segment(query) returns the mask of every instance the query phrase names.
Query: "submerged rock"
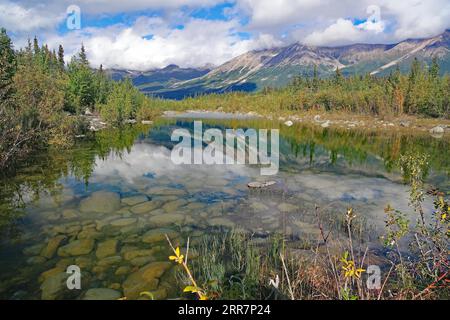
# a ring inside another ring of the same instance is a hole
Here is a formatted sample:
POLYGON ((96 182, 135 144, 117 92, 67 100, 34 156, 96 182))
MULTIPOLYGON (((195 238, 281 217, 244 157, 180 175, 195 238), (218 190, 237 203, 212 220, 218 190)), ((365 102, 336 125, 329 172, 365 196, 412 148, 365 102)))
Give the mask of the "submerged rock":
POLYGON ((80 211, 84 213, 111 213, 120 209, 120 196, 116 193, 112 192, 101 191, 95 192, 89 197, 81 201, 80 206, 80 211))
POLYGON ((118 276, 120 276, 125 275, 130 273, 131 268, 127 266, 122 266, 116 269, 118 270, 115 271, 115 275, 118 276))
POLYGON ((149 221, 149 223, 157 227, 162 227, 171 225, 175 224, 179 224, 183 222, 185 217, 184 215, 175 213, 166 213, 168 214, 164 214, 150 217, 148 221, 149 221))
POLYGON ((50 269, 40 274, 38 281, 41 283, 48 279, 49 278, 61 273, 63 273, 65 272, 64 268, 60 267, 57 267, 50 269))
POLYGON ((82 270, 85 269, 89 269, 93 267, 94 261, 90 256, 80 256, 75 259, 75 264, 81 268, 82 270))
POLYGON ((111 221, 110 225, 117 227, 122 227, 130 225, 136 222, 138 220, 135 218, 122 218, 124 219, 119 219, 111 221))
POLYGON ((92 239, 85 239, 81 240, 77 240, 72 242, 58 249, 58 255, 62 257, 68 257, 73 256, 84 255, 88 254, 93 250, 95 243, 96 242, 92 239))
POLYGON ((141 214, 148 213, 158 208, 162 205, 162 202, 156 201, 149 201, 133 206, 130 210, 131 212, 135 214, 141 214))
POLYGON ((171 229, 165 228, 160 228, 158 229, 150 230, 142 236, 142 242, 147 243, 153 243, 157 242, 166 241, 166 234, 171 239, 179 237, 179 233, 171 229))
POLYGON ((42 292, 41 293, 41 299, 44 300, 53 300, 57 299, 64 289, 67 289, 66 282, 68 275, 67 273, 57 273, 53 275, 48 277, 47 277, 40 287, 42 292))
POLYGON ((62 235, 59 235, 49 240, 46 247, 43 248, 40 255, 48 259, 51 259, 55 254, 62 241, 66 239, 66 236, 62 235))
POLYGON ((87 228, 83 230, 78 234, 77 238, 81 240, 84 239, 97 239, 102 237, 102 233, 101 233, 95 230, 97 229, 91 228, 87 228))
POLYGON ((139 196, 134 196, 125 198, 121 200, 122 202, 123 203, 129 206, 134 206, 141 203, 146 202, 150 199, 145 195, 137 195, 139 196))
POLYGON ((128 277, 122 285, 124 292, 125 297, 129 299, 136 299, 140 297, 140 293, 147 291, 152 291, 157 289, 159 283, 159 279, 165 272, 171 268, 172 264, 169 262, 152 262, 135 272, 128 276, 128 277))
POLYGON ((131 260, 130 259, 130 263, 134 266, 140 267, 149 263, 150 262, 156 261, 156 259, 154 257, 150 256, 146 257, 138 257, 131 260))
POLYGON ((250 182, 248 185, 249 188, 265 188, 276 184, 276 181, 267 181, 265 182, 250 182))
POLYGON ((97 248, 96 255, 98 259, 101 259, 106 257, 115 255, 117 250, 118 241, 115 239, 110 239, 99 243, 97 248))
POLYGON ((175 211, 179 208, 187 204, 188 203, 186 200, 182 199, 177 199, 179 200, 172 201, 167 203, 162 207, 166 212, 171 213, 175 211))
POLYGON ((154 251, 151 249, 131 249, 129 250, 125 250, 123 253, 124 259, 128 261, 132 260, 138 257, 147 257, 153 255, 154 251))
POLYGON ((78 211, 74 209, 65 209, 62 214, 63 218, 68 219, 74 219, 78 217, 78 211))
POLYGON ((110 266, 111 265, 115 265, 121 262, 122 261, 122 257, 120 256, 111 256, 102 259, 97 262, 97 266, 104 267, 110 266))
POLYGON ((214 218, 208 221, 211 226, 220 226, 229 228, 233 228, 235 227, 235 223, 230 220, 226 218, 217 217, 219 218, 214 218))
POLYGON ((119 291, 107 288, 93 288, 95 289, 90 289, 86 292, 84 297, 83 300, 118 300, 122 296, 120 292, 119 291))

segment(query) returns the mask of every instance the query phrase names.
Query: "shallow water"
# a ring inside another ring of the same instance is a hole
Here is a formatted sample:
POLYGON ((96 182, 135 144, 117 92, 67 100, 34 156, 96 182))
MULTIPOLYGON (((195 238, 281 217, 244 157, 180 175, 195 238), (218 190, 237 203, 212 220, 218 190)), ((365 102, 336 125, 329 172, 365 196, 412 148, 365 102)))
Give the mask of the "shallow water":
MULTIPOLYGON (((130 127, 126 129, 97 133, 94 139, 83 141, 67 152, 50 151, 36 156, 20 169, 14 178, 3 180, 0 201, 2 237, 0 252, 0 297, 8 299, 83 299, 90 288, 111 288, 107 290, 90 290, 87 297, 116 298, 126 296, 131 299, 139 298, 139 292, 152 290, 160 298, 176 297, 179 293, 167 256, 171 253, 163 236, 168 232, 176 245, 183 245, 189 236, 193 242, 209 232, 240 228, 262 239, 273 233, 281 233, 291 241, 317 241, 319 236, 314 206, 320 206, 330 229, 336 227, 347 207, 353 207, 364 224, 365 240, 376 248, 383 227, 384 207, 389 203, 399 210, 408 210, 408 189, 396 164, 401 153, 422 151, 430 156, 427 181, 445 192, 450 190, 449 174, 450 170, 449 141, 425 136, 330 130, 296 126, 289 128, 281 126, 280 156, 280 172, 274 177, 261 177, 259 166, 235 165, 174 165, 169 157, 174 144, 169 139, 174 128, 193 128, 193 119, 177 119, 159 120, 153 127, 130 127), (82 290, 67 290, 65 269, 70 265, 80 266, 82 274, 82 290), (275 180, 277 184, 265 190, 249 190, 248 182, 275 180)), ((204 128, 278 128, 279 124, 255 119, 204 119, 204 128)))

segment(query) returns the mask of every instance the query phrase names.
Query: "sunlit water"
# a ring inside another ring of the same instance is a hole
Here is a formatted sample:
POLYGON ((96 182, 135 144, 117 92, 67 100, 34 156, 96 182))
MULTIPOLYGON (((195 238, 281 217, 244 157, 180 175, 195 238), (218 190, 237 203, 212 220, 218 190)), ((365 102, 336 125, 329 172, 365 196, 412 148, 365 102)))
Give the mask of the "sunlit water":
MULTIPOLYGON (((238 228, 252 234, 255 239, 263 239, 274 233, 282 234, 290 241, 313 242, 320 239, 314 207, 319 206, 330 230, 338 224, 347 207, 353 207, 364 225, 365 239, 371 247, 379 246, 378 236, 383 233, 385 205, 390 204, 408 213, 408 189, 396 164, 400 154, 413 151, 430 154, 428 182, 446 191, 450 190, 448 175, 449 171, 448 140, 397 134, 364 134, 347 130, 337 131, 303 127, 281 128, 280 155, 280 173, 271 177, 262 177, 258 166, 238 165, 174 165, 170 156, 174 143, 169 140, 174 128, 193 128, 192 119, 164 119, 150 128, 132 127, 125 130, 98 133, 94 139, 79 143, 76 147, 65 152, 51 151, 36 156, 11 179, 4 179, 0 196, 2 237, 0 252, 0 297, 7 299, 83 299, 90 288, 109 288, 89 292, 88 297, 137 299, 142 291, 155 291, 158 298, 174 298, 180 293, 167 258, 171 253, 163 234, 169 233, 175 244, 184 245, 188 236, 193 243, 205 234, 238 228), (67 290, 65 270, 70 265, 80 266, 82 274, 82 290, 67 290), (274 180, 277 184, 265 190, 249 190, 248 182, 274 180)), ((204 128, 278 128, 278 124, 249 119, 203 120, 204 128)))

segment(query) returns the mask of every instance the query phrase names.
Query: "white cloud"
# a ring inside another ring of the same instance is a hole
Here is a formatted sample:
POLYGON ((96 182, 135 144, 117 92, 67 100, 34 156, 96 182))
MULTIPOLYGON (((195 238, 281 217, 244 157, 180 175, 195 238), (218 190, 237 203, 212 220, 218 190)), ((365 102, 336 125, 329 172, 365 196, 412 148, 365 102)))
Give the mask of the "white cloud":
POLYGON ((388 16, 396 21, 394 36, 396 40, 402 40, 406 38, 413 38, 433 36, 441 32, 450 27, 450 2, 447 0, 434 0, 420 1, 416 0, 398 1, 389 1, 385 0, 380 1, 388 16))
POLYGON ((42 29, 54 28, 65 17, 65 13, 61 13, 59 14, 45 11, 45 6, 41 5, 29 8, 20 6, 19 4, 8 1, 5 1, 0 4, 0 25, 8 28, 8 30, 15 32, 25 32, 42 29))
POLYGON ((171 29, 162 18, 156 18, 140 17, 132 27, 119 25, 98 29, 92 28, 70 33, 63 37, 53 37, 47 40, 53 48, 62 43, 68 53, 75 53, 79 48, 81 41, 85 46, 90 60, 93 66, 101 64, 109 68, 124 68, 136 70, 145 70, 164 67, 170 64, 177 64, 182 66, 197 67, 203 66, 208 63, 219 65, 238 55, 253 49, 264 48, 281 44, 270 35, 263 35, 253 40, 243 40, 234 32, 239 25, 238 21, 219 21, 191 19, 185 24, 183 29, 171 29), (152 37, 145 37, 152 34, 152 37))
POLYGON ((307 36, 304 40, 306 44, 319 46, 320 45, 326 45, 345 44, 351 42, 355 42, 359 41, 363 39, 363 31, 355 26, 353 24, 350 20, 338 19, 337 22, 331 25, 322 31, 316 31, 307 36))
POLYGON ((379 7, 369 7, 367 12, 372 15, 364 22, 356 25, 350 20, 340 18, 333 24, 329 26, 323 31, 314 31, 303 39, 304 43, 311 45, 321 46, 344 45, 363 41, 370 37, 374 38, 378 34, 384 31, 385 27, 385 23, 379 14, 379 7))
POLYGON ((329 40, 334 44, 343 44, 357 41, 370 42, 378 41, 387 42, 394 42, 410 38, 429 37, 440 33, 450 26, 450 2, 446 0, 404 0, 400 1, 384 0, 283 0, 238 0, 238 6, 249 18, 248 28, 252 30, 261 30, 279 32, 289 31, 292 38, 299 41, 308 41, 323 44, 325 40, 329 40), (373 11, 367 10, 374 7, 380 7, 380 18, 378 22, 371 21, 373 11), (350 25, 351 19, 366 20, 363 24, 354 27, 350 25), (292 25, 297 26, 296 30, 292 30, 292 25), (333 34, 338 36, 334 39, 333 34))
POLYGON ((399 1, 381 0, 192 0, 188 2, 180 0, 42 0, 38 3, 32 0, 3 0, 0 4, 0 25, 13 32, 16 48, 25 45, 26 39, 35 35, 55 49, 60 42, 64 45, 68 54, 75 53, 84 41, 93 65, 103 64, 110 67, 137 69, 148 69, 174 63, 183 66, 201 66, 208 63, 219 64, 248 50, 270 47, 296 41, 317 45, 340 45, 358 42, 379 43, 392 43, 409 38, 426 37, 438 34, 450 27, 450 0, 405 0, 399 1), (57 26, 64 20, 66 9, 71 3, 80 6, 83 19, 100 19, 116 13, 145 12, 145 17, 134 18, 125 25, 117 24, 99 28, 88 27, 62 35, 57 34, 57 26), (201 7, 210 7, 223 2, 235 3, 234 7, 225 9, 229 21, 193 19, 190 15, 190 10, 201 7), (252 35, 250 40, 241 39, 237 32, 248 32, 252 35), (174 29, 174 25, 184 25, 184 29, 174 29), (380 7, 379 17, 372 9, 380 7))

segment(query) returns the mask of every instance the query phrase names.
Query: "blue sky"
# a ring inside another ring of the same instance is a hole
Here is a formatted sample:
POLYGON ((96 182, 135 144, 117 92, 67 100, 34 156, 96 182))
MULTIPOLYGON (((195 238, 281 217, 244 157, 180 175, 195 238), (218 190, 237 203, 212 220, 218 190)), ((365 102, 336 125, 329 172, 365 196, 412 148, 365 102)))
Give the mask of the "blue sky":
POLYGON ((355 43, 392 43, 406 39, 434 36, 450 27, 450 0, 405 0, 399 1, 377 0, 188 0, 42 0, 38 2, 30 0, 2 0, 0 4, 0 25, 7 29, 18 47, 23 46, 28 38, 36 36, 53 47, 63 44, 69 56, 77 52, 82 42, 86 46, 90 60, 95 65, 101 63, 107 67, 123 68, 144 70, 172 64, 193 67, 198 67, 208 64, 218 65, 234 57, 250 50, 266 48, 300 42, 310 45, 334 46, 355 43), (81 14, 81 29, 67 29, 67 8, 71 5, 79 6, 81 14))

